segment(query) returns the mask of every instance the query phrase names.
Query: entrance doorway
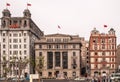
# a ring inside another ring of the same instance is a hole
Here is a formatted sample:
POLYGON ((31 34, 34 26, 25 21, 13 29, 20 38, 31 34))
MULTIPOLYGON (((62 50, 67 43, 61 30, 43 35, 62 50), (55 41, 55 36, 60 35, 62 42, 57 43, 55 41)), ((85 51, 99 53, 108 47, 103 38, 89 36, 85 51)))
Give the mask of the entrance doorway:
POLYGON ((59 71, 55 71, 55 76, 58 77, 59 77, 58 74, 59 76, 59 71))

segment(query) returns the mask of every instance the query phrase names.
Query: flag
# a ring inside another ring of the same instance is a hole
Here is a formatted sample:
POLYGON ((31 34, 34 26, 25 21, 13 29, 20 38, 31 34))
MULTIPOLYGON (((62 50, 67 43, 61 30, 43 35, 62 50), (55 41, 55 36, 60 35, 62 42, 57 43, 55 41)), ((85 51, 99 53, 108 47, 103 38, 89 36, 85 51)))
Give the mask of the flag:
POLYGON ((10 4, 8 3, 6 3, 6 6, 10 6, 10 4))
POLYGON ((61 28, 58 24, 58 28, 61 29, 61 28))
POLYGON ((29 3, 27 3, 27 6, 31 6, 31 4, 29 3))
POLYGON ((106 26, 108 25, 104 25, 104 28, 108 27, 106 26))

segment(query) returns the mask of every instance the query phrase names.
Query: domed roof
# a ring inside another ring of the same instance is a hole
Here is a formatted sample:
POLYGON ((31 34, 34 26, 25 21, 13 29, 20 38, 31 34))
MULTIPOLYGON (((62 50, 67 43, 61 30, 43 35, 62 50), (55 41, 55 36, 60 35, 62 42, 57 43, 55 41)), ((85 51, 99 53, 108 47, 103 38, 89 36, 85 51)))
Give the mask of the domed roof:
POLYGON ((99 33, 98 29, 97 31, 95 27, 91 32, 93 34, 99 33))
POLYGON ((111 27, 110 31, 114 31, 113 27, 112 29, 111 27))
POLYGON ((26 12, 30 13, 29 9, 25 9, 24 12, 26 12))
POLYGON ((11 12, 7 9, 4 9, 3 12, 11 12))

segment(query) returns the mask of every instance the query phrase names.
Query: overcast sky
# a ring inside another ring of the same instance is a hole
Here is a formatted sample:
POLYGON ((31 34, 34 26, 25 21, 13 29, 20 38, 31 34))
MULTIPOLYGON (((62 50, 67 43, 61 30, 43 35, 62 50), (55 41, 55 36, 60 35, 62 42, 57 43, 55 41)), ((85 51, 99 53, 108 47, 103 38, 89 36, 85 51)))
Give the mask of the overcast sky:
POLYGON ((17 17, 15 16, 21 17, 23 16, 23 12, 27 7, 27 3, 29 3, 32 5, 27 8, 31 11, 33 21, 34 21, 45 34, 51 34, 58 33, 74 35, 78 35, 81 37, 85 37, 86 40, 89 40, 90 33, 93 28, 96 27, 101 33, 103 32, 107 33, 108 32, 110 28, 114 28, 114 29, 116 32, 117 40, 117 44, 120 44, 120 0, 0 0, 0 17, 2 16, 2 12, 6 7, 6 3, 10 3, 10 5, 8 8, 10 11, 13 17, 17 17), (103 26, 104 24, 108 26, 109 27, 105 28, 103 26), (58 24, 61 28, 61 29, 58 28, 58 24))

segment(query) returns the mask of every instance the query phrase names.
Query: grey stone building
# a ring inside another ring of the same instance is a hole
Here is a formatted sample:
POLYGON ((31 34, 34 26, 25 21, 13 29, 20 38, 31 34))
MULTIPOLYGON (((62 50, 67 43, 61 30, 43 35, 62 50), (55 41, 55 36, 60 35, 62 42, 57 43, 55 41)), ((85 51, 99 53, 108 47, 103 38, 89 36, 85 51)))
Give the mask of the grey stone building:
MULTIPOLYGON (((67 77, 73 77, 80 76, 81 62, 82 59, 81 54, 81 46, 82 48, 81 38, 77 35, 70 35, 62 34, 56 33, 58 34, 52 34, 46 35, 40 40, 35 41, 35 55, 37 59, 40 56, 44 56, 44 58, 45 62, 43 71, 39 74, 41 74, 41 77, 56 77, 60 76, 67 77)), ((36 72, 37 74, 37 71, 36 72)))

